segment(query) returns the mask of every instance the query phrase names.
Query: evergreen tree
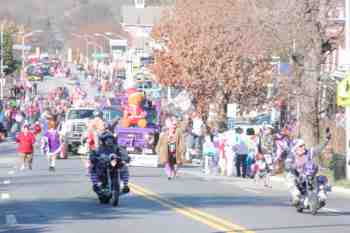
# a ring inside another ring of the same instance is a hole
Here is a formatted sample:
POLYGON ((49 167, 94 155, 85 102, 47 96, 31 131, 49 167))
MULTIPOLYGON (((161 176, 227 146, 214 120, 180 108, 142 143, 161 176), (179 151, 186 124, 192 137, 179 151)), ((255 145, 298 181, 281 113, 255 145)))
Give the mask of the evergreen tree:
POLYGON ((13 55, 13 42, 12 37, 10 32, 5 32, 4 35, 4 65, 8 67, 8 71, 13 71, 15 65, 14 65, 15 63, 13 55))

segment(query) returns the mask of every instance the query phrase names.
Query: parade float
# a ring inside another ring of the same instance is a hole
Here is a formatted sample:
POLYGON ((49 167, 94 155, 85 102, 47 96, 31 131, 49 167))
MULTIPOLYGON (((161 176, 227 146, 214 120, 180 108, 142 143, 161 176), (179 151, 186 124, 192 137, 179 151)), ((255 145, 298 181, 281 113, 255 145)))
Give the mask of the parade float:
POLYGON ((119 124, 115 129, 118 139, 118 144, 126 147, 132 160, 130 165, 134 166, 157 167, 159 159, 155 151, 156 144, 159 137, 160 127, 160 98, 153 98, 155 96, 147 95, 146 92, 134 86, 127 89, 124 95, 120 97, 123 111, 123 116, 119 124))

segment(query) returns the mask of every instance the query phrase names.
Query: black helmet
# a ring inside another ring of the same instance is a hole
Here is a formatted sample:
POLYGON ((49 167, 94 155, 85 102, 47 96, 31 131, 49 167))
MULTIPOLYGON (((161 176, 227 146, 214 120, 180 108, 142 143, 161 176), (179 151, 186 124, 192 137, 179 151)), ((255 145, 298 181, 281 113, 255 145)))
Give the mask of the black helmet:
POLYGON ((99 138, 102 145, 109 146, 111 146, 115 144, 115 138, 113 134, 109 132, 105 132, 101 134, 99 138))

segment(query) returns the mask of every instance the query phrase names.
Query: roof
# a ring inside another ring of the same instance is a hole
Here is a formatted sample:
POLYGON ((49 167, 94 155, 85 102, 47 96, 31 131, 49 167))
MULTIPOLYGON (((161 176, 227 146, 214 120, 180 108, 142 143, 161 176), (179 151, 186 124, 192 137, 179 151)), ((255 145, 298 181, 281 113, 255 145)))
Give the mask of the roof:
POLYGON ((160 21, 161 16, 162 18, 162 12, 167 8, 163 7, 159 7, 155 6, 142 8, 137 8, 133 6, 122 6, 122 23, 126 25, 142 25, 151 26, 155 24, 160 21))

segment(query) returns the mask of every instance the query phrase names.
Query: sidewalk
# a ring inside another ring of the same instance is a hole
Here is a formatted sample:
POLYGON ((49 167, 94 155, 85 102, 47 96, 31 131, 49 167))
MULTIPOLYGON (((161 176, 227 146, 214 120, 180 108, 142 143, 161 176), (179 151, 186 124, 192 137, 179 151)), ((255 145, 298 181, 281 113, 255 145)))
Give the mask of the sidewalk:
MULTIPOLYGON (((186 175, 195 176, 210 181, 234 181, 239 179, 239 178, 232 176, 210 175, 204 174, 199 166, 191 165, 185 165, 184 167, 180 169, 179 173, 186 174, 186 175)), ((345 188, 337 186, 332 186, 332 193, 345 195, 349 195, 350 197, 350 189, 345 188)), ((273 186, 278 185, 284 185, 285 183, 285 179, 282 174, 277 176, 272 176, 271 179, 273 183, 273 186)))

